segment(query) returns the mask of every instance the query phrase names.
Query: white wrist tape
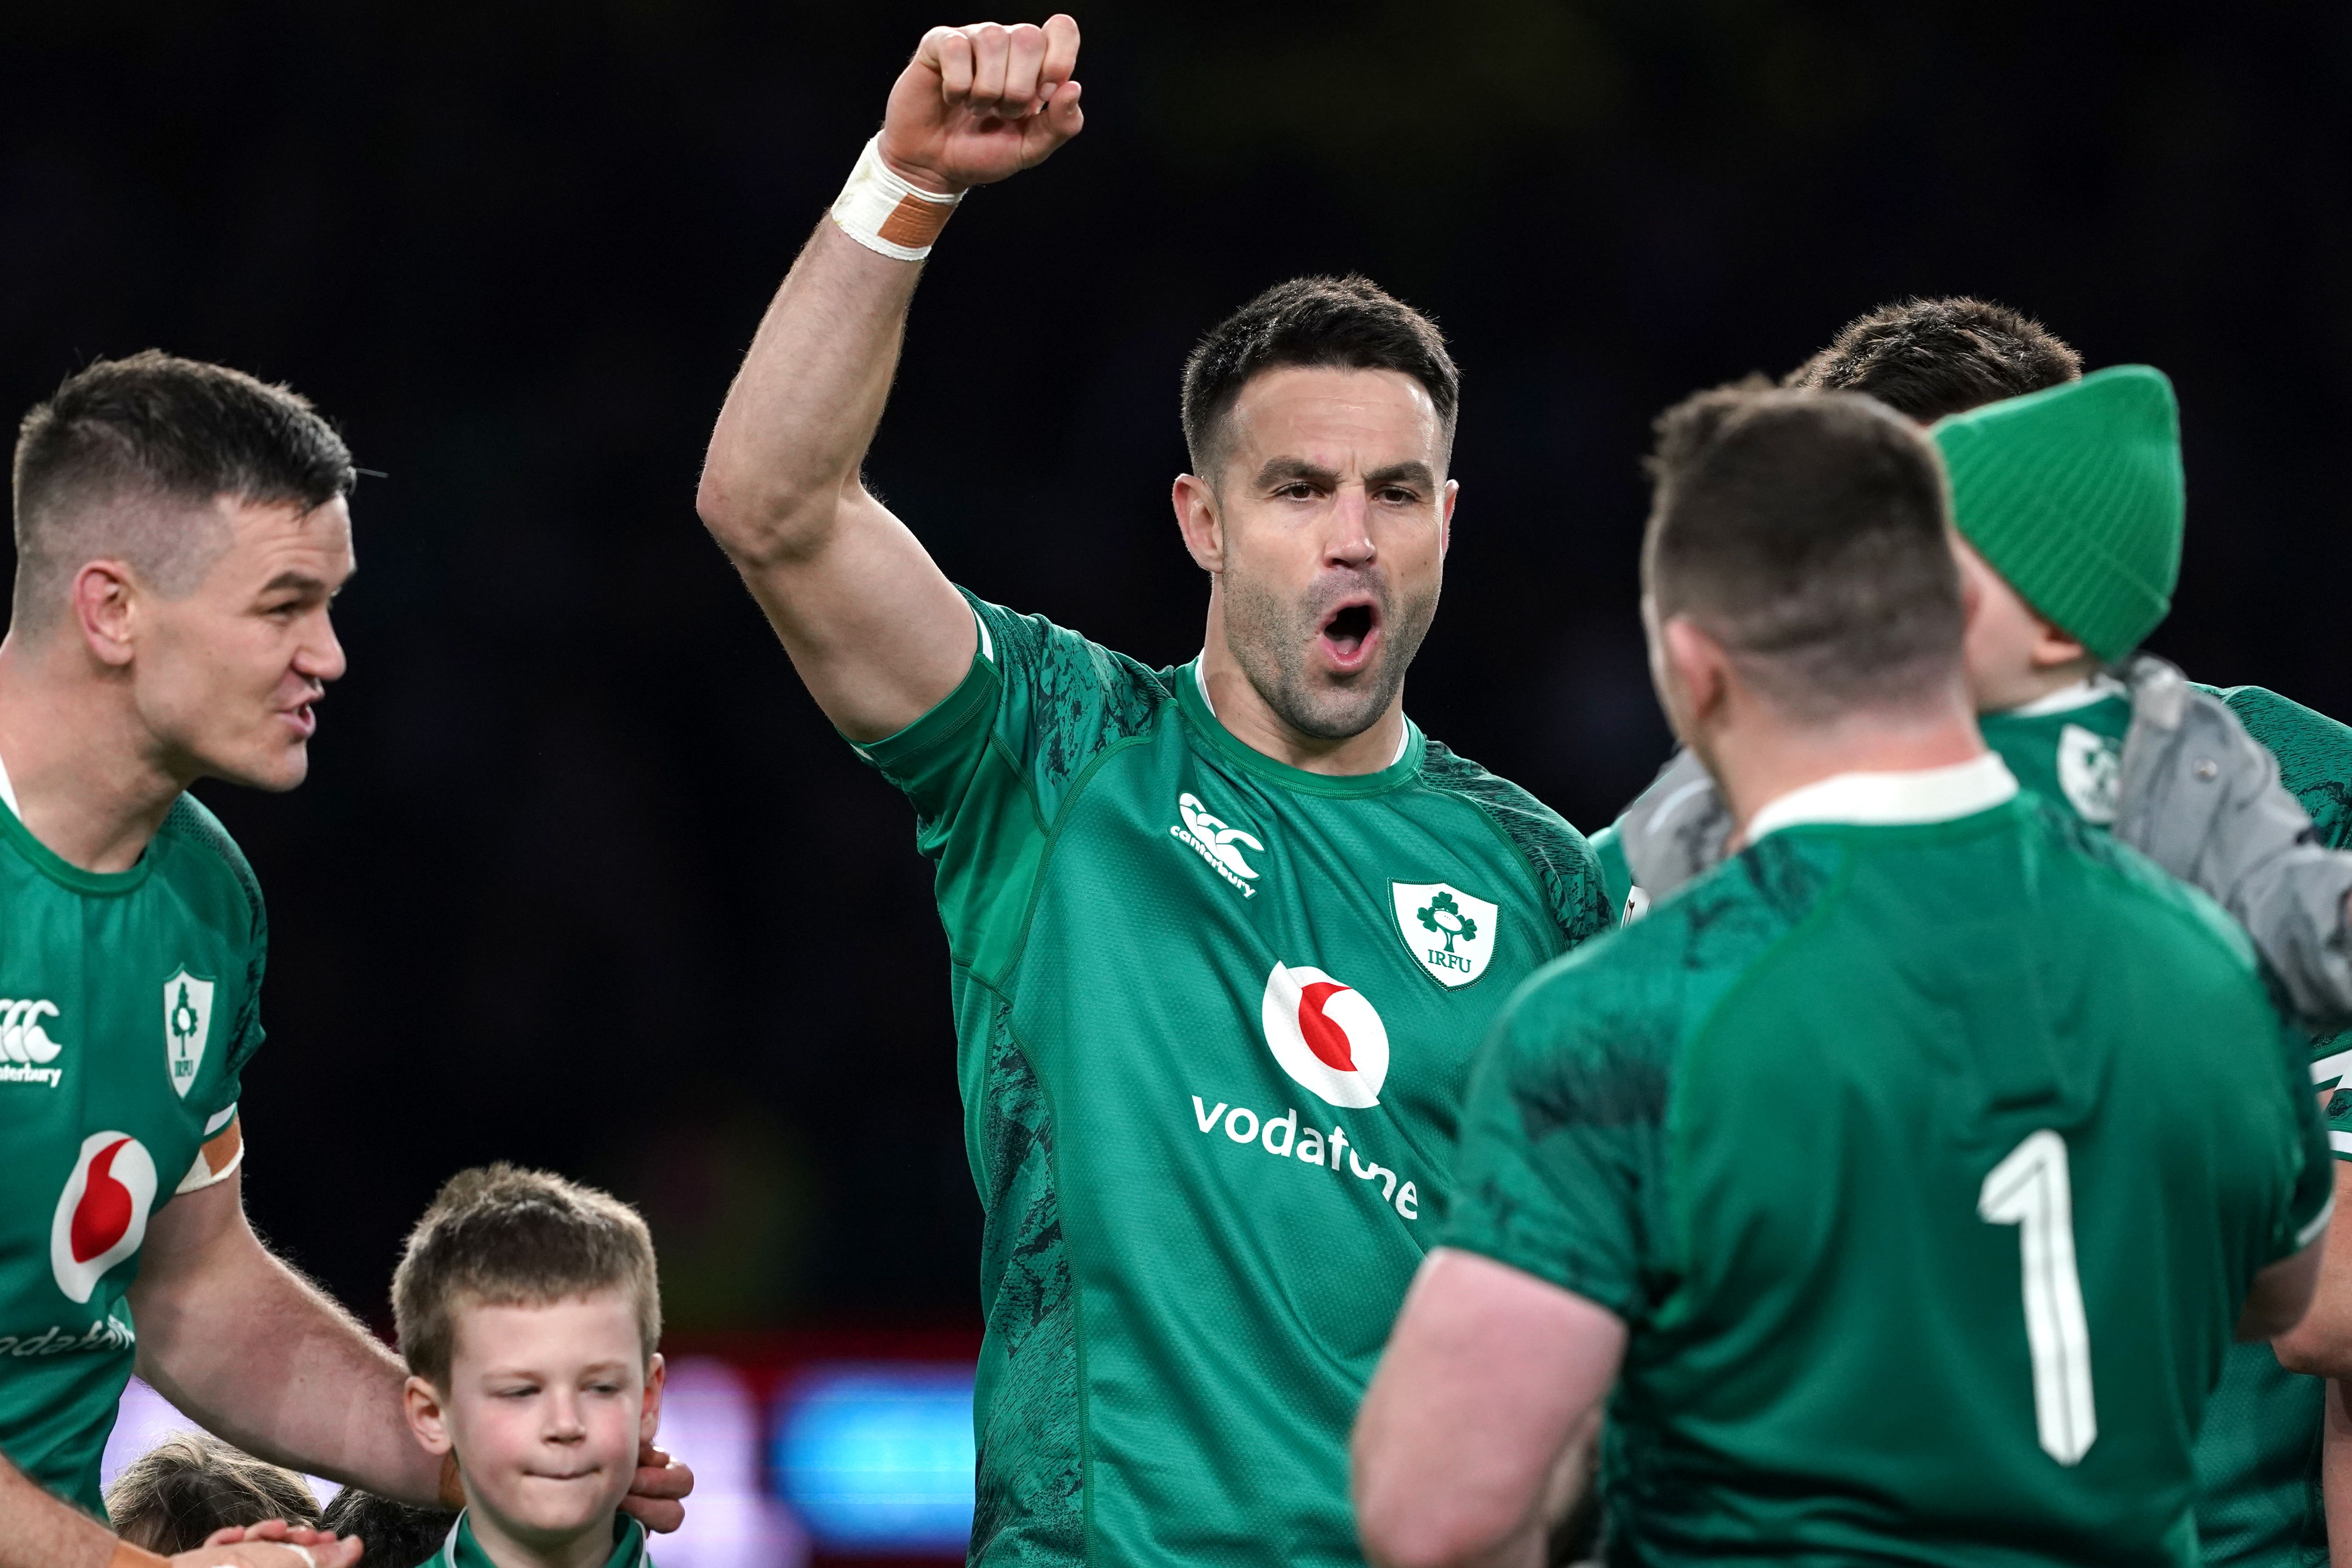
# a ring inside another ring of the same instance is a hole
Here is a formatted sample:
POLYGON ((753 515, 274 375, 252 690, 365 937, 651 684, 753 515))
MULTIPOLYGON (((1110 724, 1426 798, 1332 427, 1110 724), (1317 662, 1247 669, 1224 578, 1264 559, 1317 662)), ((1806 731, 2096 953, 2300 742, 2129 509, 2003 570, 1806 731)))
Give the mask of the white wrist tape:
POLYGON ((963 195, 948 195, 919 189, 891 172, 878 152, 878 136, 867 142, 829 215, 846 235, 869 249, 902 261, 919 261, 928 257, 934 242, 963 195))

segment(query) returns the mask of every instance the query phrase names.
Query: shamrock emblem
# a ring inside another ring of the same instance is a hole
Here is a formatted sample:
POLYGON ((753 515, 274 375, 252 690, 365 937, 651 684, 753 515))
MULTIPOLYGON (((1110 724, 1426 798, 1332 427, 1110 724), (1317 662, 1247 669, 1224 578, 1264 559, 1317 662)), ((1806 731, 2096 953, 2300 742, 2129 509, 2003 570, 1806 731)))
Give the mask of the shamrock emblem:
POLYGON ((1416 911, 1417 919, 1426 930, 1444 937, 1446 952, 1453 952, 1455 940, 1475 941, 1479 928, 1475 919, 1463 912, 1450 891, 1440 890, 1434 894, 1430 904, 1416 911))

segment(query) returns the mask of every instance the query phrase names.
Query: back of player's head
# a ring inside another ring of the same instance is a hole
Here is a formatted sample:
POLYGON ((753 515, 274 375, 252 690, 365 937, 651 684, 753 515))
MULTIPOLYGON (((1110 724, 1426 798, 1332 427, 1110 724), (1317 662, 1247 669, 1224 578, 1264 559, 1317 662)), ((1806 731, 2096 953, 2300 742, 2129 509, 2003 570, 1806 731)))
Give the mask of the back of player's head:
POLYGON ((106 1490, 105 1504, 115 1531, 130 1544, 167 1554, 194 1550, 216 1530, 278 1520, 299 1525, 315 1524, 320 1507, 302 1477, 252 1457, 207 1434, 187 1433, 170 1437, 127 1466, 106 1490))
POLYGON ((156 592, 173 597, 193 590, 229 540, 227 526, 212 508, 216 498, 314 509, 349 492, 356 476, 349 449, 335 430, 299 395, 231 369, 148 351, 120 360, 96 362, 64 380, 52 398, 35 406, 22 420, 13 468, 14 525, 18 561, 12 615, 17 627, 38 628, 60 612, 65 584, 89 560, 121 559, 156 592))
POLYGON ((1223 467, 1224 424, 1245 384, 1262 373, 1289 367, 1385 370, 1410 375, 1426 389, 1440 420, 1444 451, 1450 451, 1459 400, 1459 374, 1433 321, 1360 275, 1341 278, 1303 277, 1273 286, 1219 323, 1196 345, 1184 368, 1181 407, 1184 431, 1193 470, 1213 483, 1223 467))
POLYGON ((649 1232, 636 1211, 610 1195, 556 1175, 500 1163, 461 1172, 446 1184, 409 1237, 393 1284, 399 1347, 412 1373, 446 1391, 455 1346, 457 1312, 467 1306, 544 1306, 615 1288, 630 1295, 645 1355, 650 1359, 660 1338, 660 1304, 656 1260, 649 1232))
POLYGON ((365 1548, 355 1568, 416 1568, 440 1551, 457 1517, 454 1512, 414 1505, 346 1487, 330 1501, 320 1519, 320 1527, 343 1538, 360 1537, 365 1548))
POLYGON ((1722 644, 1773 705, 1805 721, 1861 709, 1905 707, 1947 687, 1959 670, 1963 616, 1945 487, 1935 449, 1922 430, 1865 396, 1772 389, 1761 381, 1700 393, 1662 415, 1650 466, 1655 490, 1643 552, 1643 584, 1660 622, 1684 615, 1722 644))
POLYGON ((1922 425, 1963 410, 2076 380, 2082 374, 2080 354, 2036 320, 2004 305, 1964 296, 1908 300, 1881 307, 1847 324, 1831 343, 1784 379, 1788 388, 1864 393, 1922 425))

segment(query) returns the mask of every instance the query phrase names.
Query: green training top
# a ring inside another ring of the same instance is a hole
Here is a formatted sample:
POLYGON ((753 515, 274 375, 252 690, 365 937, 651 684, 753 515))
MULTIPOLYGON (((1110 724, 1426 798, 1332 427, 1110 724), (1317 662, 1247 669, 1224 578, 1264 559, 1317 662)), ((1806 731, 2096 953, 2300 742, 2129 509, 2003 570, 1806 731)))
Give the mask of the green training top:
POLYGON ((1346 1488, 1346 1434, 1406 1287, 1443 1217, 1467 1065, 1486 1026, 1517 982, 1609 921, 1587 846, 1570 826, 1526 794, 1408 728, 1401 755, 1380 773, 1336 778, 1282 766, 1234 739, 1212 714, 1192 666, 1154 671, 1047 623, 974 600, 980 644, 964 682, 928 716, 862 752, 914 803, 949 943, 969 1155, 986 1213, 982 1280, 986 1328, 976 1396, 977 1502, 971 1561, 986 1564, 1342 1564, 1360 1562, 1346 1488))
POLYGON ((2253 1275, 2307 1241, 2330 1201, 2329 1163, 2298 1039, 2285 1039, 2246 938, 2210 900, 2015 785, 1996 758, 1920 774, 1846 775, 1796 793, 1758 815, 1753 847, 1521 989, 1477 1066, 1447 1238, 1591 1299, 1625 1320, 1632 1336, 1611 1413, 1603 1485, 1612 1563, 1698 1563, 1763 1554, 1786 1563, 2196 1563, 2192 1439, 2253 1275))
POLYGON ((0 1141, 17 1194, 0 1221, 0 1452, 43 1485, 101 1518, 100 1461, 134 1360, 135 1331, 126 1297, 152 1216, 175 1195, 226 1176, 242 1150, 236 1117, 241 1071, 264 1037, 257 1013, 267 938, 262 898, 247 863, 215 818, 191 796, 182 796, 137 864, 120 874, 85 872, 59 858, 22 826, 9 795, 0 806, 0 1141))

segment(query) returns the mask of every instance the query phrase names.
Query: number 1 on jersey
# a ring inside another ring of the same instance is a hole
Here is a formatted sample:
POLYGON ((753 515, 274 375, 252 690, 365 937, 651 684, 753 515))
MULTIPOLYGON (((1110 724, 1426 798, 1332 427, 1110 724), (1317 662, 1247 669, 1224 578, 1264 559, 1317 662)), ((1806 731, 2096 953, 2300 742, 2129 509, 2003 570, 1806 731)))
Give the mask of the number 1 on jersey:
POLYGON ((2077 1464, 2095 1440, 2096 1429, 2087 1323, 2076 1263, 2067 1148, 2059 1133, 2046 1129, 2031 1133, 1986 1175, 1979 1193, 1979 1214, 1987 1223, 2019 1226, 2024 1315, 2034 1387, 2034 1402, 2040 1446, 2063 1466, 2077 1464))

